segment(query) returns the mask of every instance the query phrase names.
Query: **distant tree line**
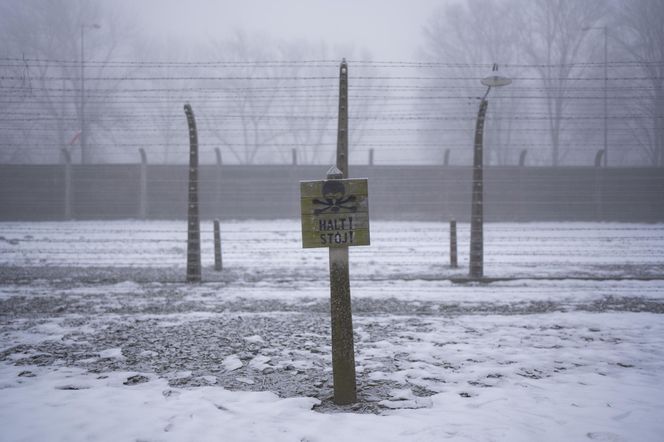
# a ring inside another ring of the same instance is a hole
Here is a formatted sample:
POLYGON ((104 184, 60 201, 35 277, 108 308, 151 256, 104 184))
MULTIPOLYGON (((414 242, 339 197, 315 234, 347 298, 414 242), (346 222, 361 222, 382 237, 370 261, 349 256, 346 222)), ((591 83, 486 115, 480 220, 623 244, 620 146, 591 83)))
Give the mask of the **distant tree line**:
MULTIPOLYGON (((590 146, 599 149, 604 147, 603 133, 605 120, 608 127, 608 148, 612 165, 633 163, 664 167, 664 2, 656 0, 469 0, 446 4, 435 12, 425 27, 424 60, 441 64, 440 69, 454 69, 468 80, 462 86, 466 97, 482 95, 484 91, 477 78, 489 74, 487 67, 494 63, 503 66, 501 74, 514 77, 514 85, 491 94, 487 122, 489 161, 493 164, 512 164, 522 148, 539 154, 536 161, 547 165, 576 164, 579 152, 590 146), (604 113, 604 99, 608 109, 604 113)), ((455 112, 464 107, 460 102, 453 105, 455 112)), ((433 82, 444 87, 444 79, 433 82)))
POLYGON ((230 37, 193 48, 176 39, 156 42, 144 33, 136 22, 100 1, 68 0, 26 0, 0 3, 0 163, 58 163, 62 149, 69 149, 75 162, 138 162, 138 148, 145 148, 152 163, 181 163, 187 161, 187 136, 182 104, 190 101, 199 124, 202 161, 212 162, 218 149, 224 162, 246 164, 290 162, 294 151, 300 164, 327 164, 333 161, 336 138, 338 69, 342 56, 350 59, 350 101, 351 161, 365 162, 370 149, 393 163, 442 163, 446 151, 452 164, 469 164, 478 101, 486 90, 479 82, 498 63, 499 74, 513 78, 513 85, 490 92, 485 140, 487 164, 514 164, 524 150, 531 165, 590 165, 596 152, 606 147, 610 166, 629 165, 664 166, 664 2, 657 0, 477 0, 443 3, 423 26, 421 52, 415 61, 380 62, 354 48, 331 48, 324 43, 276 40, 268 36, 237 31, 230 37))

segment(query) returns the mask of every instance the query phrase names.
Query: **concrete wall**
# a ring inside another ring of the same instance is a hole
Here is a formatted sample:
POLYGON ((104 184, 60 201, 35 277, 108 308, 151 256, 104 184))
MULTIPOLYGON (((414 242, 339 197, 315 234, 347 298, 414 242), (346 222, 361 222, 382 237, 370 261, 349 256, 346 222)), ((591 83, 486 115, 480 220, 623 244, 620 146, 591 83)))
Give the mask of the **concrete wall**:
MULTIPOLYGON (((629 221, 664 222, 664 170, 653 168, 603 168, 488 167, 485 171, 485 220, 490 221, 629 221)), ((368 177, 371 219, 447 220, 452 217, 466 222, 470 216, 471 167, 413 166, 351 166, 351 177, 368 177)), ((299 218, 299 180, 324 179, 327 166, 224 166, 202 166, 200 170, 200 213, 202 218, 299 218)), ((71 165, 71 218, 76 219, 140 218, 140 165, 71 165)), ((65 166, 0 165, 0 220, 60 220, 66 218, 65 166)), ((185 219, 187 204, 187 167, 179 165, 147 165, 147 216, 151 219, 185 219)))

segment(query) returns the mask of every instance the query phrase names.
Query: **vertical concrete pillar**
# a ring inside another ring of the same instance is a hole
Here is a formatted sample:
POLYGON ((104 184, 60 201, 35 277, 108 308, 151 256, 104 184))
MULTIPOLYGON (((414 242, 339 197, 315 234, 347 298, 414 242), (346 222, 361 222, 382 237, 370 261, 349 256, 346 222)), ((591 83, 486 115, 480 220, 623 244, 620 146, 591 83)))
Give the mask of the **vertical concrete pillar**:
POLYGON ((189 170, 188 195, 188 230, 187 253, 187 271, 186 278, 187 282, 201 282, 200 229, 198 196, 198 142, 195 118, 191 106, 187 103, 184 107, 189 129, 190 147, 189 170))

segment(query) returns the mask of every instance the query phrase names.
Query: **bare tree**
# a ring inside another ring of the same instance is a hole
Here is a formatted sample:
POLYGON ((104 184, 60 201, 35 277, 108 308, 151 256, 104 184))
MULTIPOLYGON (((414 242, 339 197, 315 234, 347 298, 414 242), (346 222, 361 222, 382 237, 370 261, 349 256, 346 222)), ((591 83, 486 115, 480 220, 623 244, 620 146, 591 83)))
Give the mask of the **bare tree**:
POLYGON ((284 105, 283 109, 288 117, 285 122, 287 129, 280 138, 281 142, 297 150, 297 161, 302 164, 316 164, 322 162, 330 162, 333 154, 334 139, 330 136, 334 127, 337 99, 336 83, 330 80, 337 72, 337 65, 326 61, 330 58, 328 47, 324 44, 312 45, 304 41, 290 42, 284 47, 284 57, 294 62, 288 67, 288 75, 302 79, 295 81, 289 89, 284 91, 279 100, 284 105))
MULTIPOLYGON (((464 123, 468 133, 472 133, 474 125, 473 115, 477 108, 467 105, 475 103, 473 98, 481 95, 484 91, 478 79, 488 74, 493 63, 501 65, 513 64, 518 60, 517 31, 514 22, 514 10, 512 1, 496 2, 492 0, 471 0, 465 3, 452 3, 435 12, 424 29, 425 42, 424 55, 428 61, 440 64, 436 71, 436 77, 443 79, 434 81, 443 90, 449 90, 452 85, 464 94, 467 98, 457 98, 453 110, 456 115, 461 114, 466 116, 464 123)), ((507 89, 500 92, 500 98, 491 102, 485 130, 488 134, 486 146, 487 163, 506 164, 510 161, 510 147, 514 126, 514 116, 518 104, 507 89)), ((465 133, 464 139, 458 141, 460 145, 467 145, 472 138, 465 133)), ((441 105, 441 112, 445 112, 445 105, 441 105)), ((517 74, 512 67, 511 75, 517 74)), ((447 115, 451 114, 448 106, 447 115)))
POLYGON ((582 42, 586 34, 585 29, 593 26, 606 15, 606 0, 522 0, 520 6, 521 13, 518 27, 521 31, 523 48, 536 73, 541 79, 546 101, 545 106, 551 145, 551 163, 554 167, 559 165, 565 154, 561 149, 566 110, 570 95, 571 78, 580 52, 582 42))
POLYGON ((621 31, 619 40, 622 46, 638 65, 644 77, 643 83, 647 85, 646 89, 649 99, 639 101, 636 111, 647 118, 632 120, 630 126, 633 130, 634 138, 642 148, 650 165, 664 167, 664 9, 664 3, 660 0, 631 0, 619 2, 617 17, 617 27, 621 31))
MULTIPOLYGON (((80 123, 84 121, 90 134, 104 130, 111 130, 113 121, 105 117, 111 90, 117 86, 103 79, 104 73, 108 74, 109 61, 118 48, 119 34, 126 35, 126 29, 118 30, 116 17, 102 10, 99 2, 94 1, 40 0, 25 1, 0 4, 0 32, 7 52, 12 59, 24 58, 25 72, 22 78, 29 78, 30 82, 22 87, 23 99, 20 106, 26 117, 22 121, 23 133, 15 139, 15 146, 30 146, 32 150, 21 149, 29 154, 24 157, 25 162, 57 158, 61 148, 67 146, 77 133, 81 131, 80 123), (89 76, 87 87, 90 96, 81 97, 83 89, 81 82, 83 75, 89 76), (84 60, 80 59, 83 49, 82 38, 86 35, 84 60), (81 118, 84 111, 87 118, 81 118)), ((102 138, 94 135, 88 138, 91 145, 102 138)), ((95 152, 98 160, 102 152, 95 152)))
POLYGON ((207 127, 216 139, 241 164, 254 164, 260 154, 274 154, 274 152, 265 152, 266 146, 273 146, 282 129, 276 123, 275 115, 271 113, 274 109, 285 80, 283 66, 278 62, 281 57, 280 49, 269 42, 267 38, 257 35, 250 36, 238 30, 232 39, 224 41, 218 41, 213 44, 210 54, 216 60, 225 62, 223 85, 209 85, 217 88, 224 100, 213 114, 206 116, 207 127))
MULTIPOLYGON (((258 161, 290 161, 292 149, 297 149, 299 162, 306 164, 332 161, 336 144, 335 133, 338 96, 338 67, 342 57, 330 57, 326 45, 314 45, 300 41, 276 41, 265 36, 237 31, 232 39, 215 42, 207 56, 218 62, 219 70, 215 74, 221 79, 221 83, 200 83, 215 89, 218 105, 207 107, 206 126, 216 141, 239 163, 252 164, 258 161)), ((359 96, 352 98, 352 112, 353 124, 350 128, 352 141, 357 144, 362 138, 367 119, 362 117, 375 110, 375 100, 359 96)), ((371 83, 372 78, 362 78, 364 88, 371 83)))
MULTIPOLYGON (((130 109, 125 112, 130 117, 136 116, 136 122, 129 124, 134 128, 133 143, 118 143, 129 148, 128 154, 135 158, 137 149, 140 145, 147 151, 148 161, 167 164, 187 162, 189 157, 188 135, 182 108, 185 103, 191 103, 197 118, 206 114, 204 108, 201 116, 201 105, 208 102, 214 102, 214 97, 209 97, 206 89, 198 87, 197 81, 191 79, 201 74, 209 75, 208 63, 197 63, 191 59, 195 57, 180 39, 170 36, 158 41, 151 41, 147 38, 139 39, 135 55, 139 61, 135 63, 142 77, 150 78, 147 86, 135 91, 131 90, 123 90, 123 98, 130 109)), ((205 146, 209 137, 202 136, 201 147, 205 146)), ((199 153, 201 161, 208 152, 202 149, 199 153)))
POLYGON ((30 150, 21 147, 15 143, 16 139, 25 137, 25 130, 29 136, 29 125, 24 121, 17 120, 16 115, 25 116, 23 105, 32 93, 32 81, 29 66, 26 60, 13 58, 14 54, 8 53, 4 47, 0 53, 0 109, 0 154, 0 159, 3 163, 28 162, 30 155, 30 150))

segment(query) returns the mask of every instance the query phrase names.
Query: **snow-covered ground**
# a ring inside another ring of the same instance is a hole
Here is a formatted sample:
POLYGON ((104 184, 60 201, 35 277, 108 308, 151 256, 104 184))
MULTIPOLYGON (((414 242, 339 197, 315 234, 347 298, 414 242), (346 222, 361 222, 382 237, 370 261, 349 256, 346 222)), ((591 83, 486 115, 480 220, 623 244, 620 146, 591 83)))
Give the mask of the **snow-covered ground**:
POLYGON ((447 225, 440 223, 372 222, 372 246, 351 248, 350 256, 359 403, 341 408, 332 403, 327 250, 301 250, 297 220, 222 222, 224 271, 213 272, 211 223, 203 224, 203 284, 184 284, 186 223, 132 221, 0 224, 0 435, 2 440, 214 441, 461 440, 549 440, 662 441, 664 432, 664 224, 528 223, 486 224, 485 229, 485 284, 462 281, 467 272, 468 225, 459 224, 460 269, 449 268, 447 225))

